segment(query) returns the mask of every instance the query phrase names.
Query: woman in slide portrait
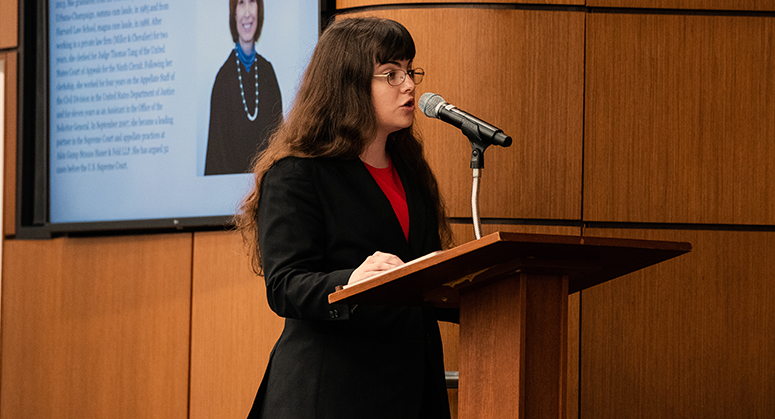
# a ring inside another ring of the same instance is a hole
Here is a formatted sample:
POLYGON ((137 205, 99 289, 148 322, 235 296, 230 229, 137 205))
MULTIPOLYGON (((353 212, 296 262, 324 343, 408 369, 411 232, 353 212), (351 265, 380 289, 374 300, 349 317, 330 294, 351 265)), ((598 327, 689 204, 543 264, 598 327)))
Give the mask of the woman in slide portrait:
POLYGON ((229 0, 229 20, 231 33, 235 46, 218 72, 216 76, 211 95, 209 128, 204 175, 211 175, 243 173, 249 172, 251 163, 257 152, 265 148, 268 138, 282 120, 282 105, 281 94, 274 69, 271 64, 255 50, 256 43, 260 36, 264 20, 264 0, 229 0))

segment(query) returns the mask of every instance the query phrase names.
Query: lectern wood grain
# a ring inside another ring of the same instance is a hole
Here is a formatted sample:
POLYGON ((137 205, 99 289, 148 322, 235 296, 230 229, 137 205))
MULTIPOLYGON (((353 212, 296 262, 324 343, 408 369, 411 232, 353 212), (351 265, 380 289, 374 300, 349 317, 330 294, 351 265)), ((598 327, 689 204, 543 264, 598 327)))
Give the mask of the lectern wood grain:
POLYGON ((470 349, 461 353, 460 400, 460 418, 564 418, 566 414, 567 358, 568 308, 567 289, 568 277, 537 276, 522 274, 516 277, 502 280, 490 286, 477 288, 461 296, 461 347, 470 349))

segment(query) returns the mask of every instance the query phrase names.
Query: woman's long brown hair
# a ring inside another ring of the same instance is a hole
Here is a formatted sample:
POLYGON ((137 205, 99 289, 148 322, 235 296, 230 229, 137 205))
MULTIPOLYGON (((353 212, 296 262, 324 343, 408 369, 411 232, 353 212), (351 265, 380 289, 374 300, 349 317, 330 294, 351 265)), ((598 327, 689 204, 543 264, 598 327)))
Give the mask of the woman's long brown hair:
MULTIPOLYGON (((403 60, 412 60, 415 55, 414 41, 405 27, 395 21, 375 18, 351 18, 337 21, 327 28, 319 40, 303 78, 293 106, 287 117, 270 139, 267 148, 254 160, 253 171, 255 183, 253 189, 244 199, 235 217, 236 228, 241 232, 254 272, 261 274, 261 255, 257 240, 258 223, 257 215, 262 178, 271 166, 281 159, 290 156, 307 158, 320 157, 358 158, 369 140, 375 137, 376 129, 376 117, 372 102, 371 87, 374 65, 403 60)), ((412 127, 389 134, 387 145, 389 150, 401 156, 423 186, 434 203, 443 247, 451 246, 452 237, 437 182, 423 154, 423 147, 412 127)))

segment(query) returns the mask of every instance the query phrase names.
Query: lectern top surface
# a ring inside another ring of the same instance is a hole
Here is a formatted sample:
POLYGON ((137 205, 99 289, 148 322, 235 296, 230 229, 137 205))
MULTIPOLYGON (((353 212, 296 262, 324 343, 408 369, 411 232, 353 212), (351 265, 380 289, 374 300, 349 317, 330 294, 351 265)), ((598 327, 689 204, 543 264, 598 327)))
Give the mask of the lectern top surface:
POLYGON ((428 304, 442 306, 455 306, 460 292, 470 285, 483 281, 499 280, 518 274, 530 274, 548 276, 567 276, 569 280, 569 292, 573 293, 672 258, 691 251, 691 243, 665 241, 497 232, 445 251, 436 252, 331 294, 328 301, 355 304, 428 304))

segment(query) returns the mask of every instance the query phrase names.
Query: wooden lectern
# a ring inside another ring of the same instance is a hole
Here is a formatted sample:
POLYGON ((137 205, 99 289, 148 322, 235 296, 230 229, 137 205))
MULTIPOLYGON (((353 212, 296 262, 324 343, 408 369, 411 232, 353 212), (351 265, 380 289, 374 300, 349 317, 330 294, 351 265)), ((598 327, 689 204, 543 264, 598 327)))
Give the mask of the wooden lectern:
POLYGON ((330 303, 401 305, 425 304, 441 307, 460 307, 460 322, 459 418, 463 419, 478 418, 566 418, 568 294, 587 288, 691 251, 690 243, 589 237, 509 233, 499 232, 448 250, 431 254, 369 279, 337 291, 329 296, 330 303))

